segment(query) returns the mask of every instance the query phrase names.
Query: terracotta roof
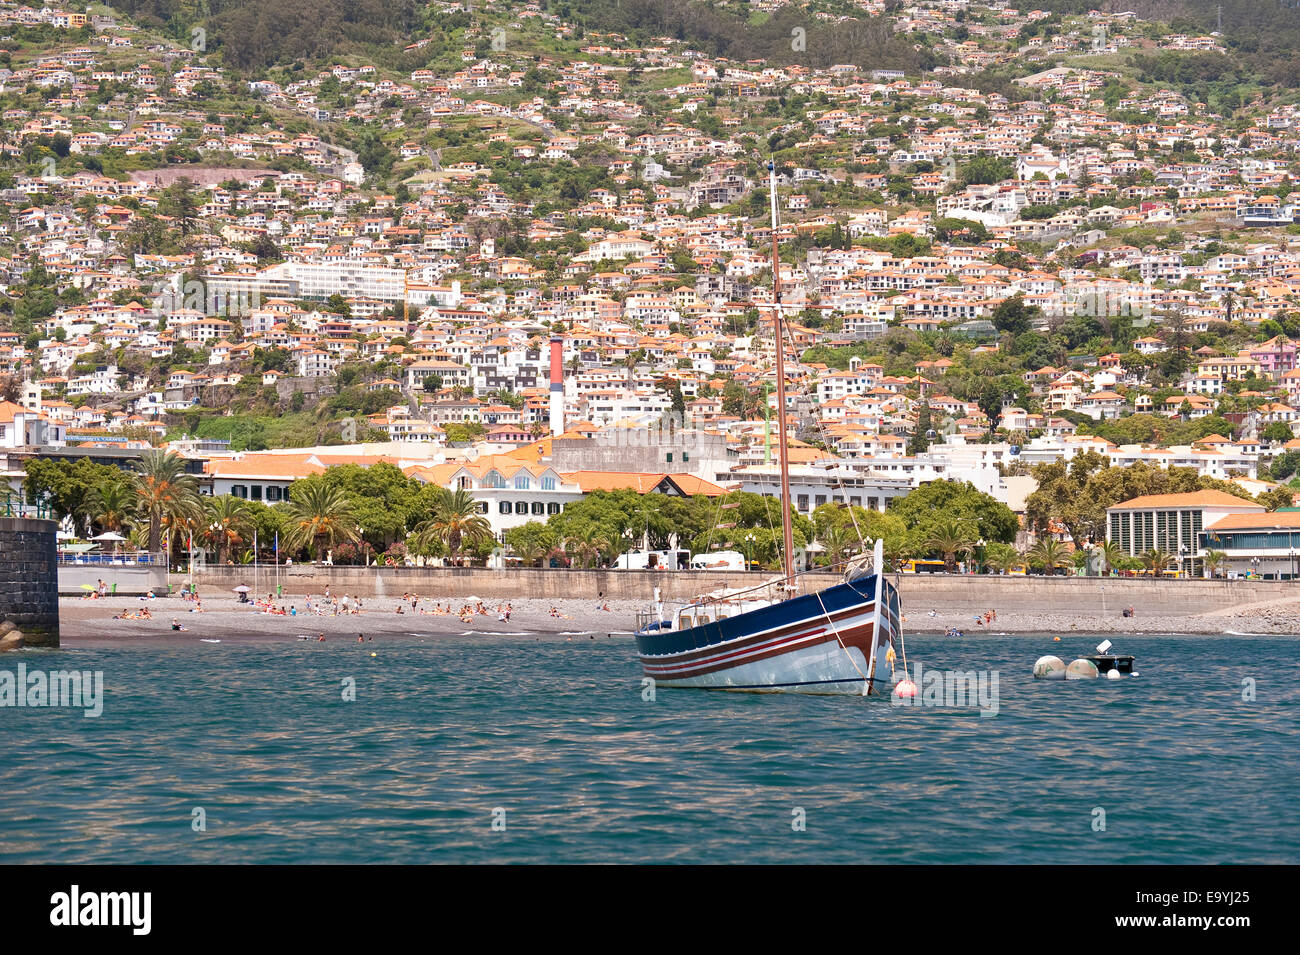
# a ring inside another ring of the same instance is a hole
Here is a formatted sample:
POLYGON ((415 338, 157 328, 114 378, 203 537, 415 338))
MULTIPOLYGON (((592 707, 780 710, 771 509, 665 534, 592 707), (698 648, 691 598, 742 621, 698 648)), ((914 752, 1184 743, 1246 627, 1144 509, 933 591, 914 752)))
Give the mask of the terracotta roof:
POLYGON ((713 497, 725 494, 725 488, 689 474, 649 473, 598 471, 578 471, 561 474, 566 482, 578 484, 584 493, 599 490, 609 491, 630 489, 642 494, 652 492, 666 479, 673 483, 685 494, 691 496, 702 494, 713 497))
POLYGON ((1256 529, 1300 529, 1300 511, 1276 511, 1278 512, 1236 514, 1227 516, 1204 529, 1207 531, 1218 531, 1256 529))
POLYGON ((1216 489, 1205 489, 1197 492, 1140 496, 1114 505, 1107 510, 1123 509, 1128 510, 1175 507, 1191 508, 1200 507, 1245 507, 1263 511, 1263 506, 1216 489))

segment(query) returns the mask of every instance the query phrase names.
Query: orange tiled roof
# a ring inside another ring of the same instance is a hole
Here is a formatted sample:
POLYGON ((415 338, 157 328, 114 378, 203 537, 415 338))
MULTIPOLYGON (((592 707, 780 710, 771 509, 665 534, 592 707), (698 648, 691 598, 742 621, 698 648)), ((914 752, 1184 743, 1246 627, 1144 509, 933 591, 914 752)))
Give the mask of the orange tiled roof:
POLYGON ((1245 507, 1264 510, 1263 506, 1216 489, 1204 489, 1196 492, 1140 496, 1114 505, 1109 509, 1143 509, 1169 507, 1217 507, 1222 506, 1245 507))

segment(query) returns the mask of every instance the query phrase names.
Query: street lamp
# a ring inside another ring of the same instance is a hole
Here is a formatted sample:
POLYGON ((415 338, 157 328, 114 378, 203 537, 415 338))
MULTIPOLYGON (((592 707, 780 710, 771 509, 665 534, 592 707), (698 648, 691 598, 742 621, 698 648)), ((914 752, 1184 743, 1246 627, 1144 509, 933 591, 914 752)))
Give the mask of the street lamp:
POLYGON ((1291 577, 1292 582, 1294 582, 1296 578, 1296 562, 1297 552, 1293 546, 1290 550, 1290 559, 1292 572, 1291 577))
POLYGON ((745 567, 746 571, 750 570, 752 546, 756 540, 756 536, 752 532, 745 535, 744 540, 746 544, 745 551, 746 566, 745 567))

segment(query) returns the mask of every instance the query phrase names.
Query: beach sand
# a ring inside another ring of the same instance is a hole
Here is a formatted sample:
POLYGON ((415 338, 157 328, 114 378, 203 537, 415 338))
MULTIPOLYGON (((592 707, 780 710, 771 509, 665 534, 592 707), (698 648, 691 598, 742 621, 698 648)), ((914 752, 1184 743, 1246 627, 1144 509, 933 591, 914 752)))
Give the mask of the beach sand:
MULTIPOLYGON (((305 597, 285 595, 277 605, 298 608, 297 616, 264 613, 228 594, 203 596, 203 612, 195 612, 193 604, 176 596, 149 600, 132 597, 111 597, 103 599, 63 598, 60 602, 62 642, 83 645, 207 639, 253 642, 297 639, 300 635, 355 642, 358 634, 377 639, 396 636, 545 635, 566 639, 576 636, 630 638, 638 611, 648 609, 641 601, 547 600, 526 597, 512 600, 510 621, 498 620, 499 601, 483 601, 488 613, 474 613, 467 623, 457 616, 426 613, 439 603, 459 611, 466 598, 420 596, 416 611, 398 597, 363 598, 360 614, 307 613, 305 597), (153 619, 113 619, 120 611, 137 611, 148 606, 153 619), (173 617, 186 629, 171 631, 173 617)), ((950 626, 970 635, 981 633, 1104 634, 1300 634, 1300 599, 1247 605, 1211 613, 1179 615, 1136 612, 1134 617, 1124 617, 1118 608, 1105 613, 999 610, 995 622, 977 623, 976 614, 992 608, 973 608, 969 613, 908 608, 904 615, 904 634, 943 634, 950 626)))
MULTIPOLYGON (((143 599, 135 597, 67 598, 60 599, 60 632, 63 645, 95 645, 220 638, 223 642, 264 642, 270 640, 297 640, 300 635, 355 642, 358 635, 376 639, 415 635, 422 636, 481 634, 517 635, 542 634, 564 637, 594 633, 603 638, 612 632, 630 636, 640 604, 629 601, 600 602, 584 600, 550 601, 526 598, 511 601, 510 621, 500 621, 498 609, 505 601, 483 601, 487 613, 474 613, 467 622, 453 614, 467 603, 463 598, 419 597, 416 610, 399 598, 362 598, 361 613, 333 613, 308 613, 305 597, 285 595, 276 605, 297 608, 297 616, 266 613, 249 604, 240 604, 233 595, 206 596, 201 593, 202 613, 190 602, 177 597, 143 599), (137 613, 147 607, 153 619, 113 619, 123 611, 137 613), (439 603, 451 607, 453 615, 425 613, 439 603), (171 629, 173 618, 185 629, 179 632, 171 629), (400 604, 405 612, 395 612, 400 604)), ((324 603, 320 595, 313 597, 313 607, 324 603)))

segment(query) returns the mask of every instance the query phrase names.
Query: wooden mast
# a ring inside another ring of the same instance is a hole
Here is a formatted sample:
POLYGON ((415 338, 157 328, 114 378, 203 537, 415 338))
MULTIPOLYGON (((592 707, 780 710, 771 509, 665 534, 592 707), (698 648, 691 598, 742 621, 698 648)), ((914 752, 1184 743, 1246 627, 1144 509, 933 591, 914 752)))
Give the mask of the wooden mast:
POLYGON ((781 512, 783 539, 783 570, 787 583, 793 576, 793 532, 791 518, 791 499, 788 458, 784 356, 784 339, 783 318, 781 312, 781 289, 778 226, 778 195, 774 161, 769 161, 769 179, 771 211, 773 286, 773 323, 776 351, 775 369, 777 378, 778 452, 781 482, 781 512))

